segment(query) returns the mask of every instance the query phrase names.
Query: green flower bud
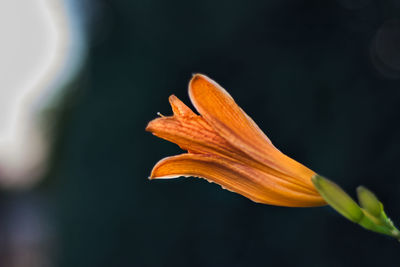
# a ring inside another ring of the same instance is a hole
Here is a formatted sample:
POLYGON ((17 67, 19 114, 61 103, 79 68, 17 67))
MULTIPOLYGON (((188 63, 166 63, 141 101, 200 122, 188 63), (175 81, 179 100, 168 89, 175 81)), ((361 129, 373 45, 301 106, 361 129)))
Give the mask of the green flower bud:
POLYGON ((358 223, 364 215, 361 209, 356 202, 335 183, 323 177, 316 174, 312 177, 312 181, 315 187, 321 195, 327 202, 330 205, 337 211, 345 217, 353 222, 358 223))
POLYGON ((363 208, 372 215, 378 218, 380 217, 383 211, 383 206, 382 204, 373 193, 366 188, 360 185, 357 189, 357 193, 359 202, 362 208, 363 208))

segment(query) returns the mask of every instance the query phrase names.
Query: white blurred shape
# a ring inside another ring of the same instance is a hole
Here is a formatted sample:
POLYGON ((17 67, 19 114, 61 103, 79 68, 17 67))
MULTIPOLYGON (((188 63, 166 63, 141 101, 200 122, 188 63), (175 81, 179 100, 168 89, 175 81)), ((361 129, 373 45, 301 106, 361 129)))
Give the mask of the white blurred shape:
POLYGON ((8 1, 0 1, 0 186, 11 187, 25 187, 31 185, 39 177, 44 168, 49 147, 38 124, 38 115, 40 111, 60 94, 59 90, 62 86, 73 74, 82 59, 83 44, 81 39, 73 38, 79 30, 70 23, 67 16, 67 1, 57 0, 10 0, 8 1))

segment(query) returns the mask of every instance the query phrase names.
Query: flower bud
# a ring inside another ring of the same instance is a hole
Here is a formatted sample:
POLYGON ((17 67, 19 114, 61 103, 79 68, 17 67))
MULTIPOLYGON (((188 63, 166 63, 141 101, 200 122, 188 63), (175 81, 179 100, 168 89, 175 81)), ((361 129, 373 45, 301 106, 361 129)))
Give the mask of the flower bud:
POLYGON ((357 193, 359 202, 362 208, 364 209, 372 215, 378 218, 381 216, 383 210, 383 206, 382 204, 373 193, 366 188, 360 185, 357 189, 357 193))
POLYGON ((356 202, 335 183, 323 177, 318 175, 313 175, 312 180, 313 184, 321 195, 327 202, 330 205, 337 211, 345 217, 353 222, 358 223, 364 215, 361 209, 356 202))

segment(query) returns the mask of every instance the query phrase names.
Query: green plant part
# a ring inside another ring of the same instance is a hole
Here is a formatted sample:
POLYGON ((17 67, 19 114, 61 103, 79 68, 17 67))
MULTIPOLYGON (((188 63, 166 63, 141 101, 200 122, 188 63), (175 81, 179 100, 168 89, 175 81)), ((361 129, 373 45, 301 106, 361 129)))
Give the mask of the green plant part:
POLYGON ((357 189, 358 198, 360 205, 359 205, 335 183, 319 175, 313 175, 312 181, 317 190, 330 206, 342 215, 351 221, 358 224, 364 228, 372 231, 393 237, 400 241, 400 232, 394 225, 384 212, 383 205, 373 193, 363 186, 359 186, 357 189))

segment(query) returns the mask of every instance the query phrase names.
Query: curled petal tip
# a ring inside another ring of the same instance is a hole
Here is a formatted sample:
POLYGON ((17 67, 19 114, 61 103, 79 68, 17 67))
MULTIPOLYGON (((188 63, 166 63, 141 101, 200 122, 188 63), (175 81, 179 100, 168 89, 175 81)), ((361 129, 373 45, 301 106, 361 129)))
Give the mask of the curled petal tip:
POLYGON ((155 173, 155 169, 154 167, 149 177, 148 176, 148 180, 154 180, 158 178, 160 178, 156 176, 155 173))

